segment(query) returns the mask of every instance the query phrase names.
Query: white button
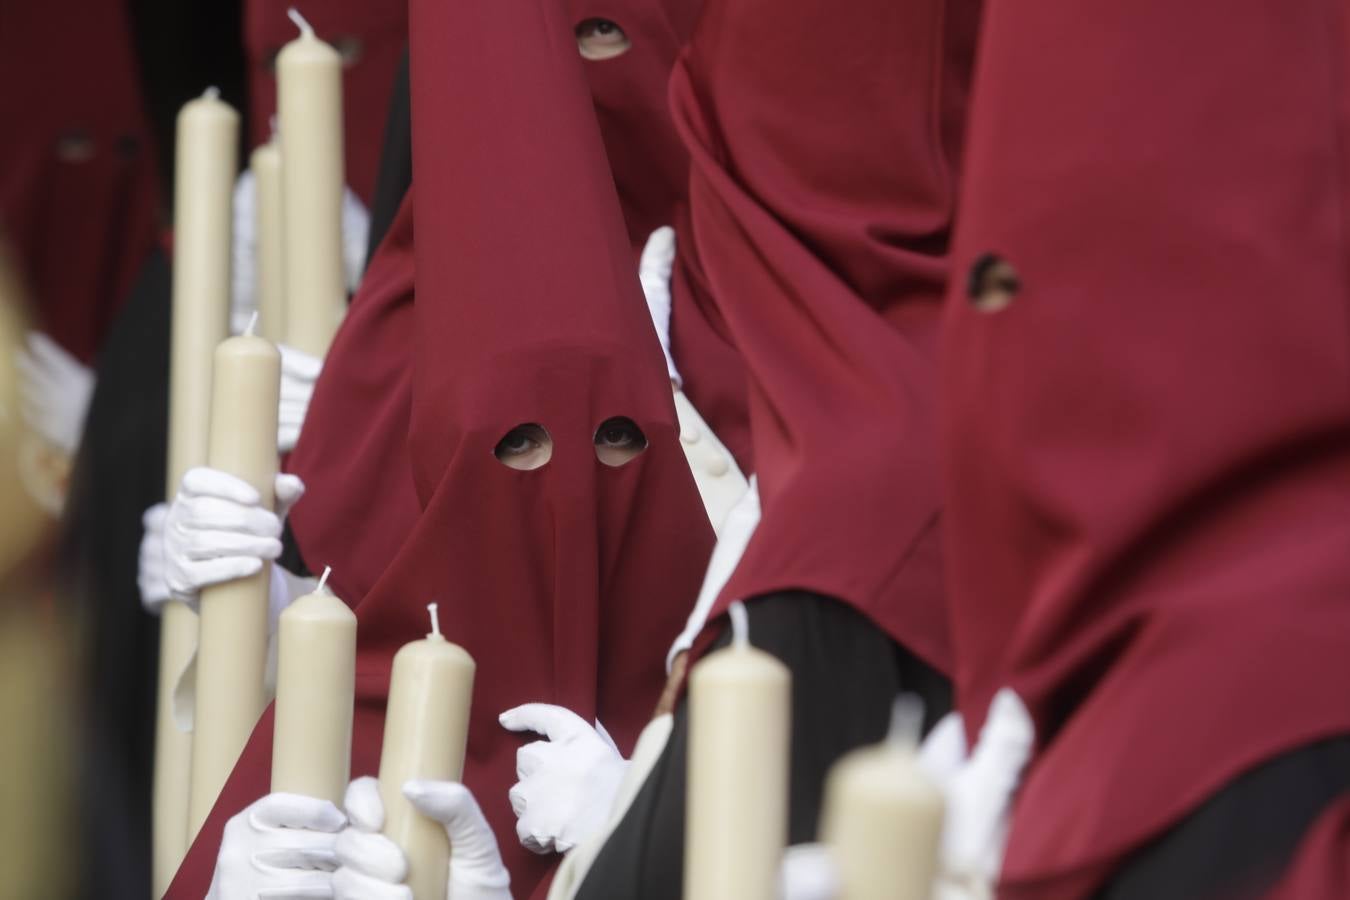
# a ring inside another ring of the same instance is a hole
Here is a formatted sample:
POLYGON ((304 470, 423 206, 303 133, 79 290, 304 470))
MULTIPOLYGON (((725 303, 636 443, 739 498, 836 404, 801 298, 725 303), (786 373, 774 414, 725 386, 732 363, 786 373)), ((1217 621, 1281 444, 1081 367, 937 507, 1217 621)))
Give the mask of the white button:
POLYGON ((719 455, 709 461, 705 467, 705 471, 716 478, 727 474, 730 468, 728 461, 723 456, 719 455))
POLYGON ((680 435, 681 441, 687 444, 695 444, 700 440, 701 436, 700 430, 695 426, 691 426, 687 429, 682 429, 680 435))

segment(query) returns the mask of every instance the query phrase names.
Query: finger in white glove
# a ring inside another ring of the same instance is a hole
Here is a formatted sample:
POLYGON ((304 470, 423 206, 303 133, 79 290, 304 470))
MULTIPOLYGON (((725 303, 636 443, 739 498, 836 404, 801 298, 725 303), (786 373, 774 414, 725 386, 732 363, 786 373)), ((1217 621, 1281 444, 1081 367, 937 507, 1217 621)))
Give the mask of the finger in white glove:
POLYGON ((48 336, 39 332, 29 332, 24 346, 15 358, 15 364, 21 379, 21 402, 24 419, 30 428, 50 444, 72 457, 78 448, 95 383, 94 373, 48 336))
POLYGON ((833 900, 839 889, 837 871, 827 846, 819 843, 792 845, 785 852, 780 871, 780 885, 779 896, 784 900, 833 900))
POLYGON ((342 813, 330 802, 293 794, 275 793, 262 798, 231 819, 226 826, 207 900, 315 900, 332 897, 332 873, 337 864, 335 849, 338 833, 347 822, 342 813))
POLYGON ((298 440, 316 383, 322 369, 323 360, 284 344, 279 346, 281 357, 281 379, 278 415, 278 450, 283 453, 293 450, 298 440))
POLYGON ((339 867, 333 877, 334 900, 412 900, 412 890, 402 883, 408 875, 407 861, 400 848, 380 833, 384 817, 377 779, 368 776, 355 779, 349 786, 344 799, 349 824, 337 839, 336 850, 339 867))
POLYGON ((651 318, 662 347, 671 381, 678 387, 682 384, 682 379, 675 365, 671 352, 670 325, 672 306, 670 282, 675 254, 675 230, 668 226, 662 226, 651 233, 641 255, 639 263, 639 277, 651 318))
POLYGON ((243 480, 221 471, 200 467, 187 471, 168 513, 165 525, 166 578, 172 599, 194 604, 202 587, 253 575, 261 570, 264 561, 276 559, 281 552, 282 517, 303 493, 303 483, 294 475, 278 475, 274 485, 278 514, 263 507, 258 492, 243 480))
POLYGON ((403 785, 404 794, 422 814, 444 825, 453 850, 449 865, 448 896, 454 900, 513 900, 509 888, 509 875, 503 864, 495 837, 472 794, 464 785, 453 782, 414 780, 403 785))
POLYGON ((141 520, 144 530, 139 550, 138 565, 138 585, 143 606, 151 614, 158 615, 162 607, 171 597, 167 580, 167 567, 165 545, 165 525, 169 508, 168 503, 158 503, 146 510, 141 520))
POLYGON ((517 750, 517 782, 507 794, 518 819, 516 829, 522 845, 536 854, 565 853, 605 825, 628 765, 607 734, 564 707, 531 702, 506 711, 498 717, 502 726, 512 731, 532 731, 545 735, 549 740, 532 742, 517 750))

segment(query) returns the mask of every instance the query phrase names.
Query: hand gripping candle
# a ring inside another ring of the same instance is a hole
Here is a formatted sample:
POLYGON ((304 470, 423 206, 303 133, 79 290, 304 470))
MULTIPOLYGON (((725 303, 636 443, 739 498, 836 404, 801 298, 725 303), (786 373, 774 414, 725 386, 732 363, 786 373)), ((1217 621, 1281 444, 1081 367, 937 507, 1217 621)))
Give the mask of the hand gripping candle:
MULTIPOLYGON (((270 562, 254 575, 205 588, 201 592, 189 821, 190 835, 194 837, 208 814, 266 704, 264 677, 266 664, 270 562)), ((276 440, 281 356, 273 344, 253 334, 253 322, 243 335, 225 340, 215 350, 208 459, 209 466, 239 477, 258 491, 266 508, 272 506, 277 464, 276 440)))
POLYGON ((281 614, 278 630, 277 685, 275 707, 271 791, 299 794, 329 800, 340 808, 349 779, 354 695, 355 654, 357 619, 345 603, 324 588, 331 570, 326 568, 315 591, 296 600, 281 614))
POLYGON ((422 816, 403 795, 402 785, 412 778, 461 781, 465 754, 475 663, 464 649, 445 640, 439 629, 435 604, 429 604, 432 632, 424 639, 405 644, 394 657, 379 774, 380 791, 385 811, 384 834, 403 850, 408 862, 407 883, 415 900, 445 900, 450 846, 443 826, 422 816))
POLYGON ((838 900, 929 900, 937 870, 945 803, 941 789, 919 766, 916 754, 923 716, 922 703, 912 696, 903 696, 896 701, 890 734, 884 742, 855 750, 835 763, 827 779, 821 838, 828 845, 839 876, 838 900))
POLYGON ((684 873, 685 900, 776 900, 779 872, 787 838, 788 776, 791 672, 776 658, 750 646, 746 611, 738 602, 730 608, 734 637, 732 646, 710 654, 694 667, 689 678, 689 734, 684 873))
MULTIPOLYGON (((213 350, 227 336, 230 302, 231 202, 236 165, 239 116, 212 88, 183 107, 177 119, 172 292, 172 320, 167 495, 171 502, 186 470, 206 462, 213 350)), ((183 603, 168 603, 161 618, 153 804, 153 888, 156 898, 165 892, 187 848, 191 734, 179 728, 173 716, 173 691, 192 657, 197 641, 197 615, 183 603)))
POLYGON ((278 344, 285 340, 285 298, 282 219, 281 153, 275 134, 271 140, 255 149, 250 158, 255 187, 256 285, 257 307, 260 315, 258 329, 261 336, 278 344))
POLYGON ((302 34, 282 48, 277 58, 279 136, 282 156, 283 236, 286 343, 310 355, 324 357, 345 309, 346 293, 342 252, 342 201, 344 186, 343 125, 341 56, 332 46, 318 39, 309 24, 292 8, 290 15, 302 34))

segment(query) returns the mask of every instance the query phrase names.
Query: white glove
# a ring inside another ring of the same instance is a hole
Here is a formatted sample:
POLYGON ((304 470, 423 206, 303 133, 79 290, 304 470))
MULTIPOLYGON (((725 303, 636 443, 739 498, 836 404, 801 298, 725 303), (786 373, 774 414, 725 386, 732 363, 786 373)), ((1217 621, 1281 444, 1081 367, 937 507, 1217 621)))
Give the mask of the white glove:
POLYGON ((793 845, 787 848, 781 865, 779 895, 782 900, 833 900, 838 891, 838 875, 827 846, 819 843, 793 845))
POLYGON ((548 740, 532 742, 517 751, 517 775, 520 780, 508 791, 512 809, 518 818, 516 830, 522 845, 536 854, 565 853, 605 825, 628 766, 607 732, 598 724, 594 727, 565 707, 531 702, 506 711, 498 717, 502 726, 512 731, 531 731, 546 735, 548 740))
POLYGON ((323 366, 323 360, 283 344, 279 346, 281 357, 281 379, 278 418, 278 450, 283 453, 293 450, 299 437, 315 385, 323 366))
MULTIPOLYGON (((257 218, 256 181, 252 171, 247 169, 237 177, 233 195, 231 329, 235 335, 243 332, 257 306, 257 218)), ((344 275, 349 291, 355 292, 363 272, 369 233, 369 214, 361 200, 349 188, 344 187, 342 210, 343 259, 344 275)))
POLYGON ((146 510, 142 518, 144 531, 139 550, 138 582, 142 603, 147 612, 158 615, 164 603, 171 599, 167 579, 167 564, 165 548, 165 525, 169 509, 168 503, 158 503, 146 510))
POLYGON ((335 843, 347 819, 331 802, 293 794, 275 793, 262 798, 231 819, 226 826, 213 878, 206 900, 313 900, 333 898, 332 872, 336 867, 335 843))
POLYGON ((171 598, 194 605, 203 587, 253 575, 261 570, 264 560, 275 560, 281 552, 280 536, 285 515, 304 492, 304 484, 294 475, 278 474, 274 486, 277 512, 263 508, 258 492, 241 479, 217 470, 201 467, 187 471, 167 515, 165 530, 166 575, 171 598))
POLYGON ((1034 722, 1019 696, 1006 687, 995 694, 976 746, 968 753, 962 718, 953 712, 940 721, 921 746, 919 763, 944 790, 947 802, 936 896, 942 900, 976 900, 991 897, 1000 872, 1007 837, 1013 796, 1034 747, 1034 722))
POLYGON ((675 253, 675 230, 668 225, 652 231, 641 255, 639 265, 639 277, 653 323, 659 338, 666 360, 669 377, 676 387, 682 386, 682 379, 676 367, 671 353, 670 324, 672 305, 670 283, 675 253))
POLYGON ((30 332, 15 361, 22 380, 21 395, 23 416, 29 427, 50 444, 73 457, 78 448, 95 383, 94 373, 48 336, 39 332, 30 332))
MULTIPOLYGON (((411 781, 404 785, 404 793, 422 814, 445 825, 453 851, 449 862, 447 896, 453 900, 510 900, 509 879, 493 835, 470 791, 461 784, 451 782, 411 781)), ((353 781, 346 792, 345 802, 351 825, 339 837, 335 851, 340 865, 333 877, 334 900, 413 900, 411 890, 401 883, 407 874, 407 860, 397 846, 378 832, 383 827, 384 813, 376 779, 367 776, 353 781)))

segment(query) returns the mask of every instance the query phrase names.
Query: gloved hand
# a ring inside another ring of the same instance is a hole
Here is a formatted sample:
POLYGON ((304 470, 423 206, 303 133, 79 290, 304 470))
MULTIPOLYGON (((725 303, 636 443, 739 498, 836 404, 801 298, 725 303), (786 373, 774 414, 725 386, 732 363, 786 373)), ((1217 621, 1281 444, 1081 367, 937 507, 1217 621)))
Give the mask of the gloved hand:
POLYGON ((921 746, 919 762, 942 788, 947 798, 936 899, 945 900, 979 900, 991 897, 1000 872, 1014 793, 1034 747, 1034 722, 1019 696, 1006 687, 995 694, 975 748, 968 753, 963 721, 958 713, 951 713, 938 723, 921 746))
POLYGON ((146 510, 142 519, 144 531, 139 550, 138 581, 142 603, 147 612, 158 615, 162 607, 171 597, 167 580, 167 564, 165 546, 165 528, 169 507, 167 503, 158 503, 146 510))
POLYGON ((293 794, 275 793, 265 796, 231 819, 226 826, 213 877, 206 900, 319 900, 333 897, 332 873, 336 866, 335 843, 347 819, 331 802, 293 794))
POLYGON ((819 843, 792 845, 785 852, 780 871, 780 881, 779 896, 784 900, 833 900, 838 890, 838 876, 827 846, 819 843))
MULTIPOLYGON (((471 793, 461 784, 451 782, 411 781, 404 785, 404 793, 422 814, 445 825, 453 851, 449 862, 447 897, 451 900, 510 900, 509 879, 493 835, 471 793)), ((376 779, 367 776, 352 781, 345 798, 350 825, 338 838, 336 850, 340 866, 333 877, 334 900, 412 900, 411 890, 401 883, 407 874, 407 860, 397 846, 378 832, 383 827, 384 813, 376 779)))
POLYGON ((672 305, 670 283, 675 253, 675 230, 667 225, 652 231, 641 255, 639 265, 639 277, 653 323, 661 343, 671 381, 677 387, 682 386, 682 379, 676 367, 671 353, 670 324, 672 305))
POLYGON ((21 387, 22 412, 27 425, 48 443, 70 456, 74 456, 80 442, 87 412, 95 384, 95 377, 92 371, 81 363, 48 336, 39 332, 30 332, 15 361, 22 380, 21 387))
POLYGON ((171 598, 194 605, 203 587, 249 576, 260 571, 264 560, 274 560, 281 554, 282 521, 292 505, 303 495, 304 485, 296 475, 278 474, 275 483, 276 513, 263 507, 258 492, 239 478, 211 468, 199 467, 187 471, 167 515, 165 526, 165 551, 168 585, 171 598))
POLYGON ((278 450, 284 454, 293 450, 298 440, 312 395, 323 364, 323 360, 283 344, 278 347, 281 354, 281 379, 278 418, 278 450))
MULTIPOLYGON (((256 181, 252 171, 246 169, 236 180, 233 197, 231 310, 230 319, 232 334, 243 333, 257 305, 257 214, 256 181)), ((342 210, 343 258, 344 274, 349 291, 355 291, 364 269, 369 232, 369 213, 360 199, 349 188, 344 187, 342 210)))
POLYGON ((549 739, 528 744, 517 751, 517 782, 507 795, 518 818, 516 829, 522 845, 537 854, 566 853, 605 824, 628 766, 609 735, 598 724, 594 727, 565 707, 532 702, 501 713, 498 721, 510 731, 531 731, 543 734, 549 739))

